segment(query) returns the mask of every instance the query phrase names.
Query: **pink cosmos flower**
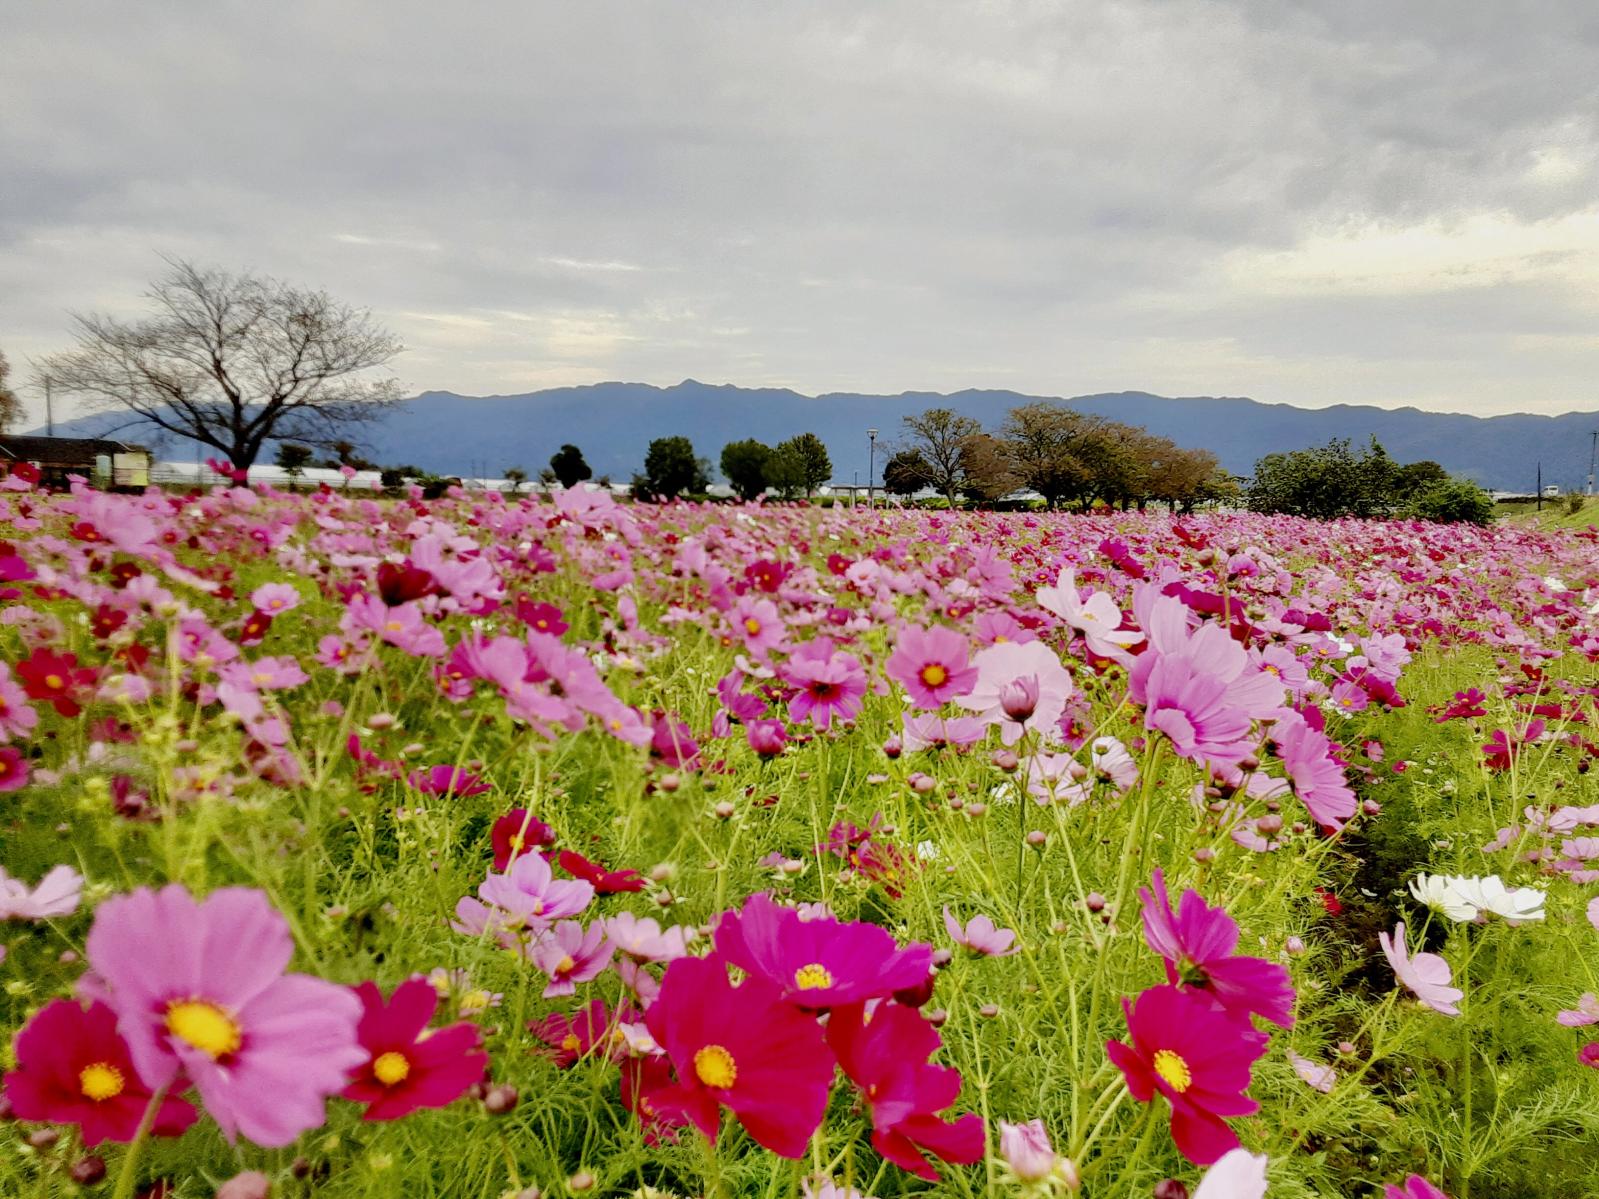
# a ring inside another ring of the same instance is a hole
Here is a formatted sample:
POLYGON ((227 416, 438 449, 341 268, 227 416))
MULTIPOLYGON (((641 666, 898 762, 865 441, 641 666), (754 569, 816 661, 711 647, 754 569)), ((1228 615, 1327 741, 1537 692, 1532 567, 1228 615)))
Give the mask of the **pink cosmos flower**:
POLYGON ((542 994, 546 999, 575 993, 575 983, 591 981, 608 967, 614 955, 614 949, 607 938, 604 921, 595 920, 587 931, 575 920, 563 920, 542 935, 534 944, 529 955, 536 966, 547 974, 550 980, 542 994))
POLYGON ((1579 1063, 1599 1070, 1599 1042, 1588 1042, 1577 1053, 1579 1063))
POLYGON ((1384 1199, 1451 1199, 1448 1195, 1425 1179, 1417 1175, 1409 1175, 1402 1187, 1391 1184, 1386 1185, 1384 1189, 1384 1199))
POLYGON ((779 756, 783 751, 788 739, 784 725, 780 720, 770 719, 757 719, 748 724, 746 731, 746 739, 751 749, 764 759, 779 756))
POLYGON ((990 725, 979 717, 945 717, 936 712, 922 712, 914 714, 907 712, 903 714, 903 738, 900 744, 901 751, 914 752, 952 747, 957 750, 965 750, 981 741, 987 733, 990 725))
POLYGON ((1252 1012, 1283 1027, 1292 1027, 1295 994, 1285 967, 1258 958, 1235 955, 1239 934, 1238 926, 1224 910, 1209 905, 1191 888, 1185 890, 1175 912, 1168 898, 1162 869, 1156 868, 1152 877, 1153 891, 1139 889, 1146 940, 1152 950, 1164 957, 1169 983, 1201 987, 1229 1012, 1241 1015, 1252 1012))
POLYGON ((828 638, 819 638, 803 645, 790 656, 781 671, 783 679, 798 690, 788 701, 790 718, 796 722, 808 719, 819 729, 826 731, 834 719, 851 720, 859 714, 866 687, 865 673, 858 659, 852 655, 836 651, 828 638))
POLYGON ((978 669, 969 664, 970 647, 966 637, 946 627, 936 625, 926 629, 910 626, 903 627, 897 636, 896 647, 884 666, 887 673, 902 684, 916 706, 927 709, 935 709, 971 690, 978 678, 978 669))
POLYGON ((198 903, 182 886, 170 885, 157 892, 144 888, 101 904, 87 939, 87 954, 101 998, 112 1007, 140 1078, 152 1088, 167 1087, 186 1074, 230 1143, 240 1133, 264 1147, 282 1147, 325 1121, 324 1100, 343 1089, 348 1073, 368 1058, 356 1035, 362 1005, 348 989, 305 975, 283 973, 294 951, 288 925, 258 890, 225 887, 198 903))
POLYGON ((632 1012, 625 1005, 612 1014, 602 999, 595 999, 572 1015, 554 1012, 541 1019, 528 1022, 528 1028, 537 1038, 552 1050, 555 1064, 562 1069, 568 1068, 597 1047, 601 1047, 606 1056, 618 1059, 625 1055, 613 1036, 617 1023, 631 1018, 632 1012))
POLYGON ((0 793, 19 790, 27 784, 30 776, 30 766, 20 751, 12 747, 0 745, 0 793))
POLYGON ((775 603, 769 599, 745 595, 739 599, 729 616, 735 635, 739 637, 750 654, 763 658, 784 645, 787 634, 787 627, 775 603))
POLYGON ((1253 1114, 1259 1105, 1243 1093, 1250 1084, 1253 1063, 1266 1052, 1268 1038, 1252 1029, 1246 1019, 1230 1015, 1198 991, 1163 986, 1147 989, 1135 1001, 1123 1000, 1132 1045, 1110 1040, 1105 1047, 1113 1063, 1122 1070, 1134 1099, 1149 1103, 1157 1091, 1171 1103, 1171 1133, 1178 1149, 1194 1163, 1207 1166, 1238 1145, 1238 1139, 1222 1118, 1253 1114))
POLYGON ((673 926, 663 931, 654 917, 639 917, 630 912, 621 912, 605 921, 606 933, 612 944, 620 953, 641 962, 669 962, 685 955, 694 930, 682 925, 673 926))
POLYGON ((451 798, 464 798, 489 792, 492 788, 478 776, 464 769, 444 764, 411 772, 407 780, 410 786, 420 794, 451 798))
POLYGON ((1451 974, 1448 964, 1441 956, 1429 953, 1408 954, 1405 941, 1406 926, 1401 922, 1396 925, 1392 942, 1387 933, 1379 933, 1379 941, 1384 954, 1400 983, 1410 989, 1423 1004, 1446 1016, 1460 1015, 1457 1003, 1465 995, 1462 990, 1450 986, 1451 974))
POLYGON ((1069 625, 1083 634, 1089 653, 1130 666, 1133 659, 1127 648, 1144 641, 1144 634, 1134 630, 1122 630, 1123 613, 1111 597, 1101 592, 1092 592, 1086 601, 1081 599, 1076 583, 1074 568, 1067 567, 1061 570, 1054 587, 1039 588, 1036 598, 1040 606, 1066 621, 1069 625))
POLYGON ((58 865, 46 873, 38 885, 30 890, 22 881, 11 877, 0 866, 0 919, 38 920, 73 914, 79 906, 84 879, 76 870, 67 865, 58 865))
POLYGON ((742 912, 724 912, 715 932, 716 953, 739 968, 772 984, 785 1001, 809 1009, 823 1009, 885 996, 924 983, 932 971, 931 946, 916 942, 900 950, 890 932, 865 922, 841 922, 829 916, 804 921, 795 910, 778 906, 763 892, 746 899, 742 912))
POLYGON ((1271 741, 1287 772, 1295 794, 1321 827, 1328 832, 1337 832, 1357 810, 1357 798, 1347 782, 1343 767, 1333 755, 1332 743, 1323 733, 1311 728, 1299 714, 1284 709, 1271 728, 1271 741))
POLYGON ((945 905, 943 912, 945 927, 954 943, 982 956, 1010 956, 1020 949, 1015 943, 1016 933, 1010 929, 999 929, 989 917, 980 914, 972 918, 964 928, 952 913, 949 907, 945 905))
POLYGON ((536 931, 547 927, 556 920, 576 915, 587 907, 594 895, 594 887, 590 882, 556 880, 548 863, 536 852, 516 857, 505 874, 489 873, 478 889, 479 898, 536 931))
POLYGON ((1050 740, 1057 738, 1057 726, 1073 690, 1071 677, 1054 651, 1039 641, 1022 644, 1005 642, 980 650, 973 660, 979 675, 969 694, 959 697, 957 702, 1001 729, 1001 738, 1006 745, 1015 744, 1028 731, 1050 740))
POLYGON ((1330 1067, 1317 1063, 1298 1054, 1293 1049, 1287 1049, 1286 1056, 1299 1078, 1309 1086, 1323 1093, 1331 1093, 1337 1081, 1337 1072, 1330 1067))
POLYGON ((250 596, 250 602, 256 610, 275 616, 299 606, 301 599, 298 590, 291 585, 283 583, 268 583, 257 588, 250 596))

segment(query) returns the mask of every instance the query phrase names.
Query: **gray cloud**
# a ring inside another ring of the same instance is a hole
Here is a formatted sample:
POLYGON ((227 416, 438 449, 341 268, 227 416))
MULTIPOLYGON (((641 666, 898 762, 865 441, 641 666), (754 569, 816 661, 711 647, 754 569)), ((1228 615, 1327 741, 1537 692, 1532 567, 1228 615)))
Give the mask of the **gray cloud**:
POLYGON ((0 346, 17 359, 63 347, 67 309, 133 311, 163 252, 276 274, 370 306, 413 347, 396 365, 408 386, 494 394, 610 378, 891 391, 994 385, 1054 394, 1125 388, 1228 394, 1311 405, 1345 401, 1482 411, 1590 409, 1599 349, 1599 10, 1585 0, 1493 4, 1438 0, 983 2, 704 0, 693 5, 612 1, 503 3, 55 4, 0 0, 7 47, 0 102, 0 346))

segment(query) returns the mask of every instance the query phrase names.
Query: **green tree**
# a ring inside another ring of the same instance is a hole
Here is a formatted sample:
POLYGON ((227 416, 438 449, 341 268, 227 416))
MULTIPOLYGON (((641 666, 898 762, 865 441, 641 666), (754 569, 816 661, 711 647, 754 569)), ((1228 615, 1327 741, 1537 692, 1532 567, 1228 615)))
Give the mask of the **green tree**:
POLYGON ((909 442, 905 449, 917 453, 926 465, 928 473, 927 485, 937 488, 953 506, 966 481, 965 462, 965 444, 970 439, 983 431, 979 421, 946 408, 931 408, 917 415, 904 417, 903 422, 909 442))
POLYGON ((962 454, 963 491, 970 499, 982 504, 992 504, 1018 488, 1018 479, 1004 442, 988 433, 979 433, 966 439, 962 454))
POLYGON ((519 466, 512 466, 504 469, 502 473, 506 480, 510 483, 509 492, 513 496, 517 494, 522 484, 526 482, 528 476, 526 470, 519 466))
POLYGON ((1248 506, 1255 512, 1280 513, 1326 519, 1348 516, 1373 517, 1391 514, 1398 469, 1374 437, 1364 452, 1356 456, 1347 439, 1334 439, 1323 447, 1267 455, 1258 461, 1246 494, 1248 506))
POLYGON ((563 488, 571 488, 592 477, 592 470, 586 462, 580 449, 573 444, 563 444, 549 461, 549 467, 563 488))
POLYGON ((817 435, 807 432, 780 443, 774 450, 774 454, 792 454, 795 464, 792 470, 798 474, 801 488, 808 497, 819 487, 827 483, 831 477, 832 467, 826 447, 817 435))
POLYGON ((883 467, 882 478, 883 489, 890 494, 908 497, 932 485, 933 478, 931 469, 917 450, 901 450, 893 455, 883 467))
POLYGON ((649 443, 642 473, 634 477, 634 494, 640 498, 674 499, 686 493, 703 492, 708 484, 707 464, 696 457, 690 438, 680 435, 654 439, 649 443))
POLYGON ((296 481, 303 475, 313 456, 312 447, 293 443, 285 442, 279 444, 276 455, 276 465, 283 469, 292 481, 296 481))
POLYGON ((1419 492, 1411 497, 1401 510, 1402 515, 1416 519, 1445 523, 1467 523, 1482 526, 1492 523, 1495 513, 1493 497, 1470 480, 1447 477, 1430 482, 1419 492))
POLYGON ((725 444, 720 457, 721 472, 740 499, 750 501, 756 499, 766 487, 766 467, 773 452, 771 448, 756 439, 745 439, 725 444))
POLYGON ((806 460, 798 448, 791 439, 782 443, 773 449, 764 466, 764 480, 767 488, 778 493, 785 499, 793 499, 806 491, 806 460))
POLYGON ((1039 402, 1011 409, 1000 432, 1016 476, 1022 484, 1041 495, 1049 507, 1054 508, 1063 501, 1083 498, 1090 485, 1089 465, 1084 456, 1087 440, 1104 422, 1057 403, 1039 402))
POLYGON ((1404 500, 1417 496, 1433 484, 1448 481, 1450 476, 1443 466, 1432 460, 1423 460, 1398 467, 1396 472, 1394 490, 1397 499, 1404 500))

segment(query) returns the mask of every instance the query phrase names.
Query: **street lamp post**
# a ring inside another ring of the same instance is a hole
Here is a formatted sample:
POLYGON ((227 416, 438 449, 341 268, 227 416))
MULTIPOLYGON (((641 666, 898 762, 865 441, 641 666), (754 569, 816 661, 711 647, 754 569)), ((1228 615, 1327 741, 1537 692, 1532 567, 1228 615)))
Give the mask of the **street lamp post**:
POLYGON ((875 428, 868 428, 869 442, 868 504, 869 509, 875 507, 874 496, 875 472, 875 441, 879 431, 875 428))
POLYGON ((1591 497, 1594 493, 1595 473, 1595 460, 1599 453, 1599 430, 1593 430, 1591 434, 1590 466, 1587 478, 1587 495, 1591 497))

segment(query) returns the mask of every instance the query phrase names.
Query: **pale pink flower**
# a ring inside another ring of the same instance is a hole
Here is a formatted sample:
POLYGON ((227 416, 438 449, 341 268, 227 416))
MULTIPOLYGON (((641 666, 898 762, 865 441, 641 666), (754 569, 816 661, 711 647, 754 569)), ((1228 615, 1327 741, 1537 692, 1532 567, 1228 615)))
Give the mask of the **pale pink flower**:
POLYGON ((1034 732, 1047 739, 1058 739, 1058 724, 1073 690, 1071 677, 1056 654, 1041 641, 1023 643, 1003 642, 979 651, 973 660, 979 676, 968 694, 958 697, 956 702, 1001 728, 1001 739, 1007 746, 1016 743, 1027 732, 1034 732))
POLYGON ((605 930, 611 942, 620 953, 639 961, 668 962, 686 954, 688 942, 695 931, 680 924, 663 930, 653 917, 639 917, 630 912, 622 912, 605 920, 605 930))
POLYGON ((1441 956, 1429 953, 1408 954, 1405 942, 1405 924, 1401 922, 1396 925, 1392 942, 1387 933, 1379 933, 1379 942, 1398 980, 1415 994, 1422 1004, 1446 1016, 1457 1016, 1461 1013, 1456 1005, 1464 996, 1464 991, 1450 986, 1451 972, 1447 962, 1441 956))
POLYGON ((542 935, 532 947, 529 955, 534 964, 548 975, 551 980, 541 995, 546 999, 575 993, 575 983, 592 980, 608 967, 614 955, 614 949, 607 938, 604 921, 595 920, 587 931, 576 920, 563 920, 542 935))
POLYGON ((1336 1083, 1337 1073, 1330 1067, 1319 1064, 1300 1055, 1290 1048, 1285 1051, 1288 1059, 1299 1078, 1312 1088, 1325 1093, 1331 1093, 1336 1083))
POLYGON ((997 928, 993 921, 985 915, 974 916, 964 928, 946 905, 943 910, 945 927, 953 941, 971 951, 984 956, 1010 956, 1020 949, 1015 943, 1016 934, 1014 930, 997 928))
POLYGON ((1599 999, 1591 992, 1584 992, 1580 998, 1576 1009, 1560 1010, 1556 1016, 1557 1022, 1566 1027, 1580 1027, 1599 1023, 1599 999))
POLYGON ((1209 1167, 1193 1195, 1193 1199, 1263 1199, 1267 1189, 1266 1171, 1269 1159, 1263 1154, 1253 1154, 1240 1147, 1230 1150, 1209 1167))
POLYGON ((22 881, 11 877, 0 866, 0 919, 38 920, 73 914, 79 906, 84 879, 76 870, 67 865, 58 865, 46 873, 38 885, 30 890, 22 881))
POLYGON ((1036 594, 1039 605, 1062 619, 1082 633, 1090 653, 1128 665, 1134 660, 1126 648, 1144 641, 1144 634, 1135 630, 1122 630, 1123 613, 1111 597, 1101 592, 1091 592, 1087 600, 1081 599, 1075 580, 1075 570, 1068 567, 1061 570, 1055 586, 1040 588, 1036 594))

